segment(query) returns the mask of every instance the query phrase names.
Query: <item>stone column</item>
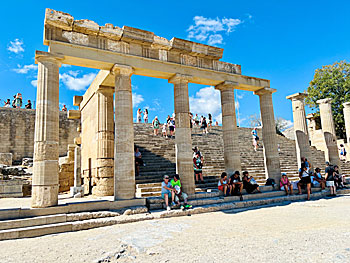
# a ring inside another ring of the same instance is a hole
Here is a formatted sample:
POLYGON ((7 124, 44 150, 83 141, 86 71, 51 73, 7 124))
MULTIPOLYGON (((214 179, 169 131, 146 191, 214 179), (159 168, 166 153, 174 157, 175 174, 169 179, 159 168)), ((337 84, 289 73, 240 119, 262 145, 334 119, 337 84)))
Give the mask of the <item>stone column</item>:
POLYGON ((49 53, 36 51, 36 61, 38 64, 38 80, 36 106, 35 133, 34 142, 34 160, 33 169, 32 192, 31 206, 36 208, 54 206, 58 204, 59 176, 59 165, 58 161, 59 157, 59 68, 61 65, 60 58, 49 53))
POLYGON ((350 144, 350 102, 347 102, 343 104, 344 108, 343 109, 344 117, 346 132, 347 144, 350 144))
POLYGON ((238 142, 238 132, 236 120, 235 104, 234 95, 234 87, 239 85, 237 83, 226 81, 216 86, 216 89, 220 90, 221 95, 222 117, 223 140, 224 144, 224 151, 225 169, 229 176, 235 172, 236 170, 241 171, 240 149, 238 142))
POLYGON ((308 130, 305 111, 304 99, 308 95, 304 93, 297 93, 286 97, 286 99, 290 99, 292 102, 293 113, 294 129, 295 136, 296 148, 298 167, 301 167, 301 158, 304 157, 308 159, 312 163, 310 152, 310 147, 308 130))
POLYGON ((189 114, 189 107, 188 84, 189 80, 192 76, 177 74, 170 78, 168 82, 174 84, 174 96, 175 116, 176 130, 175 141, 177 153, 176 158, 177 171, 180 176, 181 181, 184 192, 188 194, 195 194, 195 188, 193 164, 191 133, 189 114))
POLYGON ((253 93, 259 96, 260 101, 260 105, 262 125, 262 133, 264 149, 264 159, 266 178, 273 178, 278 185, 279 180, 281 176, 279 155, 278 152, 277 138, 276 131, 274 113, 272 99, 272 93, 276 91, 275 89, 267 88, 263 88, 253 93))
POLYGON ((84 187, 81 186, 81 149, 80 145, 76 145, 74 151, 74 187, 72 187, 70 188, 70 192, 71 196, 78 198, 83 196, 84 194, 84 187))
POLYGON ((336 138, 336 134, 333 117, 332 113, 331 100, 330 98, 325 98, 327 99, 323 99, 316 101, 319 105, 322 130, 324 136, 327 149, 325 152, 325 158, 327 162, 328 160, 331 164, 340 166, 340 161, 337 144, 336 138))
POLYGON ((92 194, 99 196, 106 196, 114 194, 114 172, 113 168, 114 164, 114 117, 113 100, 114 88, 101 86, 97 91, 98 101, 98 121, 97 144, 97 185, 93 187, 92 194))
POLYGON ((132 100, 131 77, 133 70, 131 67, 123 65, 114 65, 111 71, 115 76, 115 134, 114 167, 114 200, 123 199, 131 199, 135 197, 135 191, 136 187, 135 184, 134 149, 133 111, 132 106, 132 100))

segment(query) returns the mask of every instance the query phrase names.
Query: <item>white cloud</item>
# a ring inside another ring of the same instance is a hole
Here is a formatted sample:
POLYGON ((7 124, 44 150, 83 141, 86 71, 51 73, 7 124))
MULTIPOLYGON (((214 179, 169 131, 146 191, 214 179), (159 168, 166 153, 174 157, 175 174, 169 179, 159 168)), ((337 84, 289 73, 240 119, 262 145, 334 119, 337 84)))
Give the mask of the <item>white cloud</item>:
POLYGON ((38 81, 39 80, 35 79, 31 81, 31 85, 35 87, 37 87, 37 83, 38 81))
POLYGON ((14 41, 10 41, 10 44, 9 44, 7 49, 11 52, 15 53, 16 54, 20 54, 18 53, 24 52, 24 48, 23 47, 24 44, 22 40, 16 39, 14 41))
POLYGON ((79 73, 79 71, 70 71, 67 73, 60 74, 60 79, 68 89, 77 91, 81 91, 85 90, 89 86, 96 76, 96 74, 95 73, 91 73, 85 74, 81 77, 78 77, 79 73))
POLYGON ((142 95, 136 93, 132 93, 132 99, 133 107, 138 107, 138 105, 144 101, 144 99, 142 95))
POLYGON ((194 115, 196 114, 206 116, 210 113, 212 114, 214 122, 217 121, 221 124, 221 106, 220 91, 217 90, 216 91, 214 87, 210 86, 209 87, 205 87, 199 90, 195 95, 190 97, 189 100, 190 106, 190 110, 194 115))
POLYGON ((37 70, 38 68, 38 66, 34 64, 28 64, 30 65, 25 65, 23 66, 19 65, 18 64, 16 69, 14 69, 12 70, 19 74, 26 74, 30 71, 33 70, 37 70))
POLYGON ((215 19, 210 18, 206 18, 202 16, 196 16, 192 19, 194 20, 194 25, 192 25, 187 29, 188 33, 188 38, 198 40, 196 41, 206 42, 210 45, 221 44, 223 43, 223 38, 222 33, 228 34, 234 31, 237 26, 243 22, 239 19, 229 18, 225 18, 219 19, 218 17, 215 19))

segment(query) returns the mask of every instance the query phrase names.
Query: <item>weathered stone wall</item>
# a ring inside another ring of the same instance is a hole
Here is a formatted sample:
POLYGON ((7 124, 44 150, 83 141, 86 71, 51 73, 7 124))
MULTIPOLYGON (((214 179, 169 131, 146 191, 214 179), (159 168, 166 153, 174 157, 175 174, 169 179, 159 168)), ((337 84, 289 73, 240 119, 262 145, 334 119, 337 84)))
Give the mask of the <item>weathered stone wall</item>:
MULTIPOLYGON (((0 153, 13 153, 13 161, 19 161, 24 157, 33 157, 34 145, 35 110, 6 108, 0 108, 0 153)), ((80 120, 71 120, 67 119, 67 112, 60 112, 59 135, 60 142, 59 143, 59 152, 60 156, 66 156, 68 144, 73 144, 74 138, 79 136, 77 129, 80 120)))

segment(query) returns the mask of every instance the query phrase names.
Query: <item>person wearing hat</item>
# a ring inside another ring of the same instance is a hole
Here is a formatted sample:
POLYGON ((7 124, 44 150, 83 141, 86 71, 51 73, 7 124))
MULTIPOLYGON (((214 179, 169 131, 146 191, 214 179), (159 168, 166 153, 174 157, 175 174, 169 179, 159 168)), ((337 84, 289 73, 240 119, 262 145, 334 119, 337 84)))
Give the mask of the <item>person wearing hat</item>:
POLYGON ((243 184, 241 180, 239 171, 235 171, 233 175, 231 175, 229 184, 231 185, 232 189, 232 194, 236 193, 238 195, 242 196, 243 184))
POLYGON ((281 191, 285 190, 287 196, 288 195, 293 195, 293 186, 290 182, 286 174, 287 173, 282 173, 282 175, 280 181, 280 187, 281 191))
POLYGON ((154 135, 157 136, 158 134, 159 129, 160 125, 160 123, 157 116, 155 116, 154 120, 152 122, 152 126, 154 130, 154 135))
POLYGON ((165 202, 166 207, 167 211, 170 211, 171 209, 169 205, 169 200, 168 200, 171 194, 172 202, 172 206, 176 205, 175 204, 174 199, 175 201, 175 190, 172 186, 170 180, 169 182, 169 177, 168 175, 164 175, 162 184, 161 185, 161 195, 165 202))

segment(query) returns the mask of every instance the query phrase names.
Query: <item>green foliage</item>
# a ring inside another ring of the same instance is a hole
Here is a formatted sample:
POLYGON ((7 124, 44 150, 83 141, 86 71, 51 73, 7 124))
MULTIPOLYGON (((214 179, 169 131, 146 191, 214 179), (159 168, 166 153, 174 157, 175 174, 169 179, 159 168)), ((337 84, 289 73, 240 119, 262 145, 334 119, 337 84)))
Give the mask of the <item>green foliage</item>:
POLYGON ((332 65, 323 66, 322 68, 315 71, 314 79, 311 81, 309 86, 307 90, 308 96, 305 101, 308 106, 312 109, 319 113, 318 105, 316 102, 317 100, 327 98, 332 98, 332 109, 335 125, 337 136, 340 138, 345 138, 345 125, 343 115, 343 103, 350 101, 350 64, 345 61, 340 61, 342 62, 337 62, 332 65))

